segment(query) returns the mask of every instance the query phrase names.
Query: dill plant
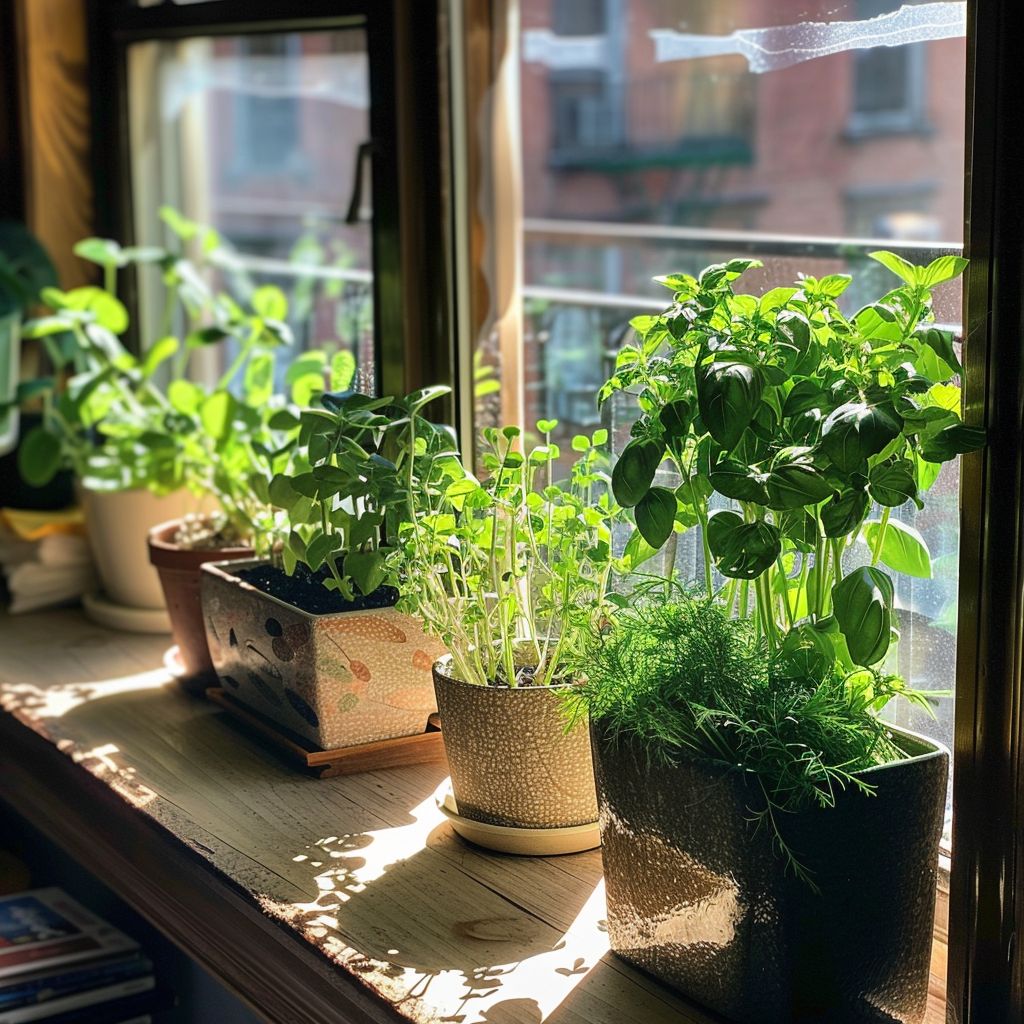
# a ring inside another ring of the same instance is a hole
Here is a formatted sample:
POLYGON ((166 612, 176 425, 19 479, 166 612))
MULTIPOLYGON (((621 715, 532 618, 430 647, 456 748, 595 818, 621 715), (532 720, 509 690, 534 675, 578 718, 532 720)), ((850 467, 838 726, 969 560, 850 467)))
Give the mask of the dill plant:
POLYGON ((731 618, 726 607, 712 599, 695 597, 670 584, 667 600, 658 600, 643 588, 636 608, 620 613, 612 626, 591 635, 589 643, 576 654, 576 666, 586 680, 566 698, 574 718, 587 713, 615 738, 633 737, 643 745, 652 762, 668 762, 687 757, 747 775, 762 798, 750 804, 749 813, 757 826, 769 828, 775 847, 795 874, 813 886, 813 881, 783 837, 782 816, 813 807, 832 808, 840 791, 852 788, 869 795, 873 788, 857 773, 904 756, 877 713, 897 694, 928 708, 924 694, 906 688, 901 678, 873 669, 843 670, 834 659, 819 658, 814 650, 804 646, 773 654, 753 618, 731 618))

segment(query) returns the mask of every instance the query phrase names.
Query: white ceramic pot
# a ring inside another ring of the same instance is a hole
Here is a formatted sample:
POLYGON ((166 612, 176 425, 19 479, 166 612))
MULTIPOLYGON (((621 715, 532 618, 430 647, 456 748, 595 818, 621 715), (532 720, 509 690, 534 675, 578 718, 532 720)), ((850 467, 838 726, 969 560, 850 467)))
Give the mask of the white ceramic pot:
POLYGON ((145 489, 105 492, 93 491, 83 487, 80 491, 90 543, 105 596, 114 604, 129 608, 159 610, 166 606, 157 570, 150 564, 148 552, 148 533, 154 526, 199 510, 199 502, 185 489, 160 497, 145 489))

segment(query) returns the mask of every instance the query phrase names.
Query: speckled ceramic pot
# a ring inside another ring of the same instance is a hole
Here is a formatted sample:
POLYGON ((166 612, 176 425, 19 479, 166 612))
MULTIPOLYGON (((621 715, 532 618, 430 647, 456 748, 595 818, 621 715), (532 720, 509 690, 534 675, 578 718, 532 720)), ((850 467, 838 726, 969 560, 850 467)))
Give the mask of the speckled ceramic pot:
POLYGON ((322 749, 334 749, 421 733, 436 706, 431 676, 431 665, 445 648, 424 634, 421 621, 390 608, 332 614, 311 614, 269 595, 238 577, 235 573, 261 563, 251 561, 208 563, 202 567, 201 599, 209 651, 217 675, 226 692, 322 749))
POLYGON ((149 532, 148 543, 150 563, 157 569, 170 620, 173 638, 178 647, 179 658, 184 671, 181 682, 189 691, 198 692, 217 681, 208 650, 200 597, 201 565, 207 562, 251 559, 253 555, 251 548, 243 546, 213 549, 196 549, 184 548, 173 542, 182 520, 176 519, 156 526, 149 532))
POLYGON ((566 733, 566 720, 558 693, 563 687, 492 687, 466 683, 451 676, 451 655, 444 655, 434 666, 434 683, 455 801, 460 815, 489 824, 519 828, 550 829, 589 824, 598 818, 589 733, 582 721, 566 733))
POLYGON ((638 742, 611 738, 598 723, 592 726, 611 945, 617 954, 677 988, 688 997, 739 1024, 921 1024, 926 1010, 938 857, 949 753, 921 737, 900 733, 898 739, 909 758, 862 773, 875 790, 874 797, 849 789, 838 794, 836 807, 787 815, 780 821, 787 842, 813 874, 820 894, 787 872, 767 829, 754 830, 748 808, 758 806, 758 786, 741 775, 685 759, 673 765, 651 764, 638 742))

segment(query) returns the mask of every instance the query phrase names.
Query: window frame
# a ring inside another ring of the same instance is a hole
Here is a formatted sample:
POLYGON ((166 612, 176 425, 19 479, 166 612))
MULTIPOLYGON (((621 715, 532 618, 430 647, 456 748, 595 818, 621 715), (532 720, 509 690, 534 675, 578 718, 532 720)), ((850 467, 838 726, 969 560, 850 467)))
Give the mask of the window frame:
MULTIPOLYGON (((96 189, 96 225, 99 232, 132 244, 134 232, 128 109, 127 55, 132 43, 203 36, 248 35, 352 27, 364 28, 369 59, 371 167, 373 197, 372 250, 376 389, 383 394, 397 394, 429 383, 452 382, 451 295, 447 254, 447 220, 443 184, 445 173, 439 0, 303 0, 231 0, 183 5, 134 6, 130 0, 88 0, 93 128, 96 139, 114 142, 93 147, 93 179, 108 186, 96 189)), ((135 282, 127 281, 124 293, 131 309, 138 302, 135 282)))

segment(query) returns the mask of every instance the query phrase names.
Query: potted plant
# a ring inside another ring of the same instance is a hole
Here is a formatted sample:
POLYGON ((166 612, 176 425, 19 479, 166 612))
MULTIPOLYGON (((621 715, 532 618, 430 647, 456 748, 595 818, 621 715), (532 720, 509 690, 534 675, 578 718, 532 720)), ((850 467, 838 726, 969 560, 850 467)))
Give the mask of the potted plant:
POLYGON ((447 390, 433 387, 396 400, 347 392, 322 394, 319 407, 300 412, 298 442, 288 453, 289 465, 270 479, 265 496, 281 513, 276 528, 281 541, 272 558, 203 565, 202 606, 214 669, 229 694, 320 748, 335 749, 423 733, 435 708, 430 668, 443 647, 424 633, 422 621, 395 608, 400 566, 393 546, 415 492, 427 486, 426 474, 441 475, 457 464, 449 432, 426 421, 420 409, 447 390))
POLYGON ((624 616, 588 655, 590 681, 578 697, 592 716, 612 945, 617 952, 729 1018, 746 1021, 920 1022, 925 1010, 937 858, 949 754, 936 743, 883 726, 876 716, 891 695, 910 690, 879 667, 894 637, 894 587, 889 571, 928 576, 931 561, 922 537, 891 514, 907 501, 921 505, 943 462, 981 445, 985 436, 960 421, 959 366, 950 334, 930 325, 930 289, 960 274, 965 262, 950 255, 918 268, 887 252, 874 257, 901 277, 901 285, 848 317, 838 306, 849 277, 808 278, 758 297, 734 294, 732 284, 754 261, 741 260, 663 279, 675 297, 665 314, 634 320, 639 341, 623 349, 602 399, 624 390, 636 396, 641 412, 612 475, 615 497, 634 511, 637 544, 653 554, 674 532, 700 526, 705 602, 624 616), (674 484, 654 476, 667 458, 674 484))
POLYGON ((554 421, 539 423, 544 442, 520 454, 518 427, 484 430, 483 465, 489 475, 480 482, 467 473, 421 495, 426 503, 411 516, 405 534, 405 571, 399 582, 403 606, 423 618, 428 632, 441 638, 449 652, 433 666, 434 681, 453 792, 442 808, 465 837, 492 848, 516 853, 545 854, 591 848, 599 842, 589 739, 585 724, 566 730, 560 699, 578 680, 568 667, 569 655, 592 624, 605 613, 613 568, 611 525, 617 513, 600 463, 607 432, 573 442, 580 455, 565 486, 554 484, 553 466, 560 453, 549 437, 554 421))
MULTIPOLYGON (((209 667, 199 613, 197 568, 187 569, 181 563, 249 554, 253 507, 244 462, 256 447, 283 443, 283 431, 272 429, 273 416, 284 413, 283 400, 273 399, 274 347, 291 340, 283 318, 288 309, 282 292, 273 286, 254 290, 248 310, 207 286, 201 269, 181 252, 123 248, 113 241, 93 238, 79 243, 75 253, 102 266, 104 287, 43 291, 52 313, 26 325, 26 336, 42 339, 56 375, 33 382, 33 395, 43 395, 43 421, 25 436, 18 458, 23 478, 41 486, 61 467, 71 468, 77 476, 105 596, 87 598, 87 609, 110 625, 164 629, 168 614, 185 676, 199 675, 209 667), (118 272, 125 267, 158 265, 166 293, 160 337, 134 357, 120 340, 129 327, 128 312, 116 296, 118 272), (192 352, 219 344, 236 348, 230 366, 212 387, 184 378, 192 352), (150 547, 160 565, 164 586, 145 558, 147 534, 160 523, 155 546, 150 547), (177 319, 181 337, 169 332, 177 319)), ((216 234, 165 210, 164 216, 183 242, 201 236, 203 258, 212 260, 220 245, 216 234)))

